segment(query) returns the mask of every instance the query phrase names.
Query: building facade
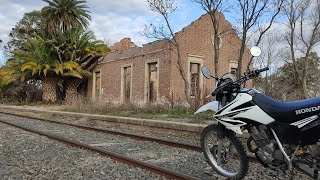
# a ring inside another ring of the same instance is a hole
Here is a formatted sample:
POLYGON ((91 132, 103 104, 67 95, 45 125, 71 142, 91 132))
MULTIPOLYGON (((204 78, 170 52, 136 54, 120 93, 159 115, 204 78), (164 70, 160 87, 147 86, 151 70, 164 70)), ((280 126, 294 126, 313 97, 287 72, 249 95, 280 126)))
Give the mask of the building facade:
MULTIPOLYGON (((129 102, 135 104, 157 103, 161 104, 168 103, 178 105, 186 105, 185 89, 185 85, 177 65, 178 59, 177 53, 175 47, 167 40, 160 40, 145 44, 141 47, 136 46, 129 38, 125 38, 111 47, 112 52, 101 59, 96 66, 93 72, 93 76, 89 78, 88 85, 88 96, 95 100, 105 101, 113 103, 124 103, 129 102)), ((205 96, 211 92, 215 83, 213 79, 208 80, 203 77, 201 73, 201 67, 206 66, 214 73, 214 66, 213 59, 214 55, 213 42, 213 29, 211 20, 209 14, 204 14, 200 18, 184 28, 174 35, 180 45, 181 59, 181 64, 189 84, 189 94, 191 99, 205 96)), ((219 51, 219 77, 228 72, 237 71, 237 61, 240 45, 240 40, 229 22, 225 20, 224 16, 220 13, 220 25, 222 30, 229 29, 225 33, 221 33, 219 51)), ((244 60, 244 69, 249 60, 249 51, 246 49, 244 60)))

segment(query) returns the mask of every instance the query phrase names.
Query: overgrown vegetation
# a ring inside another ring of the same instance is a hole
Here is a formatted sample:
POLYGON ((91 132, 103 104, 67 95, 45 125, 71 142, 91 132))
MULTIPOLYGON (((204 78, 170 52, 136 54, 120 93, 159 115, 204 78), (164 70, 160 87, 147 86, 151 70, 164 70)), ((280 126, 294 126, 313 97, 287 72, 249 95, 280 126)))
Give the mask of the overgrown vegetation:
POLYGON ((79 99, 73 101, 69 106, 63 106, 62 110, 74 112, 92 113, 99 114, 116 116, 133 117, 137 118, 154 119, 160 119, 169 120, 173 118, 177 118, 183 120, 187 122, 199 123, 203 123, 207 120, 212 120, 212 112, 198 114, 194 116, 194 112, 192 109, 185 107, 168 107, 168 106, 152 104, 140 106, 132 104, 121 104, 117 105, 109 103, 103 102, 92 102, 92 101, 82 97, 77 98, 79 99))
POLYGON ((40 11, 27 12, 12 30, 9 35, 11 39, 4 48, 6 52, 8 59, 5 65, 0 68, 0 77, 1 83, 8 87, 12 88, 14 84, 23 84, 32 81, 39 81, 38 88, 42 90, 42 100, 46 103, 55 103, 61 101, 68 103, 78 95, 79 86, 87 84, 81 82, 91 74, 91 70, 99 58, 103 56, 110 51, 106 44, 101 41, 96 40, 93 32, 86 29, 91 19, 86 1, 70 0, 42 0, 49 4, 40 11))
MULTIPOLYGON (((178 60, 177 66, 185 83, 185 94, 189 104, 193 109, 182 107, 171 107, 156 105, 139 106, 130 104, 116 105, 110 103, 94 102, 89 99, 77 98, 81 89, 86 90, 86 79, 97 61, 109 51, 108 47, 102 42, 96 40, 94 34, 86 29, 91 19, 86 2, 77 0, 42 0, 49 4, 40 11, 27 12, 12 30, 9 35, 11 39, 4 48, 9 61, 0 69, 0 95, 2 103, 19 105, 33 103, 38 106, 39 101, 58 103, 65 101, 72 105, 65 107, 65 110, 71 111, 146 118, 189 118, 193 121, 200 119, 210 119, 212 113, 193 115, 194 109, 198 108, 205 101, 200 99, 193 102, 189 98, 189 82, 180 60, 178 60)), ((231 12, 240 12, 238 22, 242 22, 237 30, 242 42, 239 48, 238 68, 239 72, 243 69, 242 59, 247 45, 261 45, 268 48, 262 50, 267 53, 262 67, 281 64, 281 67, 272 68, 274 72, 254 80, 254 85, 268 96, 279 100, 290 101, 312 97, 320 96, 320 60, 316 53, 320 40, 320 0, 267 0, 263 1, 237 0, 231 8, 236 8, 231 12), (262 42, 269 37, 285 45, 274 44, 268 40, 269 48, 262 42), (266 33, 274 23, 279 26, 273 33, 266 33), (283 20, 284 28, 276 20, 283 20), (280 35, 284 37, 277 37, 276 34, 280 35)), ((171 39, 180 59, 179 45, 171 28, 170 16, 176 11, 174 0, 148 0, 151 9, 161 14, 164 18, 165 26, 156 27, 150 26, 151 37, 158 39, 171 39)), ((216 22, 215 12, 224 11, 219 7, 228 5, 229 1, 201 0, 192 0, 202 5, 206 12, 211 13, 212 22, 216 22)), ((215 64, 215 75, 218 71, 218 37, 225 31, 215 26, 214 38, 215 56, 212 60, 215 64)))
MULTIPOLYGON (((299 81, 295 75, 295 69, 297 70, 298 74, 302 74, 304 69, 305 57, 300 57, 302 58, 297 58, 295 63, 288 63, 279 68, 272 74, 268 76, 262 77, 257 78, 254 80, 256 88, 258 89, 268 96, 281 101, 292 101, 302 99, 304 99, 303 88, 303 84, 299 81)), ((320 96, 320 59, 315 52, 311 52, 309 56, 308 63, 308 75, 306 79, 308 97, 315 97, 320 96)))

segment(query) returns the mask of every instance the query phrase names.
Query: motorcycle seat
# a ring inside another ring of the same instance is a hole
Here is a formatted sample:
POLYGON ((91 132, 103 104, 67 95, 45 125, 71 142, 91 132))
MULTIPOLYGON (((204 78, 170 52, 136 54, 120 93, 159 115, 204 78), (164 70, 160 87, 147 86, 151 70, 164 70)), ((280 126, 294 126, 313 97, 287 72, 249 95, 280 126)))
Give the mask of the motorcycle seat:
POLYGON ((289 102, 282 102, 274 100, 260 93, 258 93, 253 96, 253 102, 258 106, 266 113, 270 116, 275 119, 275 121, 286 123, 292 123, 298 121, 316 114, 320 113, 320 98, 312 98, 304 100, 289 102))

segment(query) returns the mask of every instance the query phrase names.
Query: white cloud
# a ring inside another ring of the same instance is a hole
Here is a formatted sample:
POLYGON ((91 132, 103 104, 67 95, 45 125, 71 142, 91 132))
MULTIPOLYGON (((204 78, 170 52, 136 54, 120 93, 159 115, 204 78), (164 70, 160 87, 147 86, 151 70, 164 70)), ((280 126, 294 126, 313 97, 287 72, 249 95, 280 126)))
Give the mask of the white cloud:
MULTIPOLYGON (((138 33, 143 31, 146 24, 151 24, 155 25, 163 23, 162 18, 154 12, 151 11, 146 0, 87 0, 87 5, 89 9, 92 20, 88 28, 93 31, 98 39, 105 41, 112 44, 120 40, 125 37, 130 37, 134 43, 140 46, 143 44, 147 43, 152 39, 147 39, 138 33)), ((48 4, 40 0, 0 0, 0 20, 1 24, 0 29, 0 39, 4 41, 3 44, 9 41, 9 36, 10 31, 23 16, 25 13, 41 9, 48 4)), ((190 6, 190 3, 182 0, 177 0, 176 3, 178 7, 177 11, 173 15, 171 19, 174 31, 178 31, 195 19, 199 18, 199 10, 196 10, 194 6, 190 6)), ((0 61, 3 59, 0 55, 0 61)), ((200 11, 201 14, 205 12, 200 11)), ((198 5, 195 7, 199 8, 198 5)))
MULTIPOLYGON (((145 38, 140 36, 138 33, 143 30, 145 24, 146 24, 155 16, 150 10, 145 0, 120 0, 116 1, 112 0, 87 0, 88 10, 91 12, 92 20, 89 28, 94 31, 94 32, 98 39, 110 41, 112 43, 118 41, 124 37, 131 37, 136 44, 140 45, 147 42, 145 38)), ((4 41, 4 45, 9 39, 8 35, 17 22, 23 17, 24 13, 30 12, 34 10, 39 10, 48 4, 40 0, 0 0, 0 20, 1 24, 0 29, 0 39, 4 41)))
POLYGON ((0 0, 0 5, 1 3, 0 10, 0 20, 1 24, 0 29, 0 39, 4 41, 5 44, 9 39, 9 35, 10 31, 23 16, 25 12, 26 13, 35 10, 40 10, 45 4, 45 3, 41 1, 27 0, 22 1, 20 0, 0 0))
POLYGON ((120 0, 116 1, 112 0, 88 0, 87 2, 91 12, 93 13, 100 14, 105 14, 111 12, 112 12, 121 16, 126 16, 131 15, 129 16, 135 15, 133 14, 139 15, 142 13, 147 13, 149 12, 149 8, 147 2, 144 0, 120 0))
MULTIPOLYGON (((254 58, 254 63, 255 67, 259 68, 267 66, 268 63, 272 63, 268 65, 274 70, 282 66, 286 63, 291 61, 290 47, 286 39, 286 36, 289 31, 288 26, 284 23, 274 23, 271 27, 269 31, 265 34, 259 46, 261 47, 262 53, 259 58, 254 58)), ((297 38, 294 46, 295 50, 295 54, 296 58, 302 57, 305 55, 300 51, 304 46, 302 42, 297 38)), ((312 28, 310 24, 306 20, 303 27, 304 35, 306 39, 310 38, 312 28)), ((256 32, 250 34, 250 37, 248 45, 250 47, 255 44, 258 37, 258 33, 256 32)), ((319 57, 320 55, 320 42, 312 48, 311 52, 316 52, 319 57)), ((296 33, 295 37, 299 36, 300 26, 299 24, 296 28, 296 33)))

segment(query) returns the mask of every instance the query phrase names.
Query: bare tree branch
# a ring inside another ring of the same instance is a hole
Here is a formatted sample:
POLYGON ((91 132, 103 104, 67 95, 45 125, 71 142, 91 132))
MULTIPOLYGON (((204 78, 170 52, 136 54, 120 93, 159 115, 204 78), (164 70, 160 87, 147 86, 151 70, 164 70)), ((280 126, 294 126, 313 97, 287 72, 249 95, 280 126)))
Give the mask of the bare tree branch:
POLYGON ((185 89, 184 90, 185 96, 188 103, 191 107, 190 88, 190 84, 187 77, 187 73, 186 73, 182 63, 181 53, 180 46, 173 31, 172 26, 169 21, 170 15, 175 12, 177 8, 174 0, 147 0, 148 3, 152 11, 156 12, 162 16, 165 22, 165 25, 161 25, 158 27, 152 26, 154 25, 148 26, 151 27, 151 33, 150 31, 148 32, 150 29, 146 28, 143 34, 147 37, 150 37, 158 39, 168 39, 170 43, 174 46, 177 53, 177 65, 179 72, 180 75, 183 80, 185 89))
POLYGON ((214 32, 213 33, 213 40, 214 58, 213 56, 214 67, 215 77, 219 77, 219 53, 220 55, 219 49, 221 41, 221 36, 232 30, 233 29, 223 27, 220 23, 221 23, 221 15, 220 13, 228 10, 229 6, 222 0, 192 0, 192 1, 201 5, 202 9, 206 11, 209 15, 211 20, 211 24, 213 28, 214 32))
MULTIPOLYGON (((239 52, 238 63, 238 70, 239 74, 241 74, 243 62, 243 58, 247 44, 247 41, 249 37, 249 32, 256 27, 259 31, 259 35, 257 41, 253 44, 257 45, 260 43, 261 39, 271 27, 279 13, 284 1, 285 0, 237 0, 237 6, 235 7, 236 11, 241 12, 242 32, 240 33, 241 39, 241 44, 239 52), (259 24, 264 21, 268 22, 265 28, 259 30, 260 27, 259 24)), ((247 70, 250 67, 252 59, 251 58, 247 66, 247 70)))
POLYGON ((308 72, 310 58, 312 51, 320 41, 320 0, 309 0, 298 2, 294 0, 288 0, 287 8, 284 9, 284 12, 289 22, 287 26, 289 27, 289 31, 288 36, 291 38, 287 38, 287 43, 289 44, 291 52, 291 57, 295 71, 294 75, 297 80, 297 83, 302 84, 302 89, 304 98, 309 98, 307 79, 308 74, 309 76, 309 70, 308 72), (297 67, 296 52, 298 50, 303 53, 304 58, 302 68, 302 73, 298 71, 297 67))
MULTIPOLYGON (((279 14, 281 12, 281 8, 283 4, 284 0, 282 0, 278 1, 275 5, 279 6, 278 7, 272 15, 270 21, 266 24, 268 24, 265 28, 264 27, 262 31, 260 27, 259 30, 261 30, 259 33, 259 35, 258 39, 255 44, 257 46, 258 46, 262 39, 262 38, 269 29, 270 29, 276 18, 279 14)), ((251 57, 249 63, 247 65, 247 71, 251 70, 250 69, 250 64, 252 63, 253 57, 251 57)), ((261 11, 260 12, 261 14, 261 11)))

